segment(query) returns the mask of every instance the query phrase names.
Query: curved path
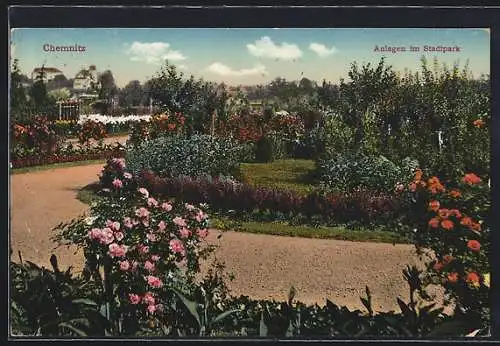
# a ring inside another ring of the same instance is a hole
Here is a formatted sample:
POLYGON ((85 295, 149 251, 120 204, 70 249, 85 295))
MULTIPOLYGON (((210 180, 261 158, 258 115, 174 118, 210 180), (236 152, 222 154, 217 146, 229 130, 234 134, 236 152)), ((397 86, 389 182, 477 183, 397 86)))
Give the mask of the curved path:
MULTIPOLYGON (((401 272, 408 264, 419 263, 412 246, 375 243, 363 243, 333 240, 297 238, 250 234, 237 232, 224 232, 220 240, 215 239, 219 231, 214 230, 208 239, 220 245, 216 253, 217 260, 225 262, 227 271, 235 274, 235 280, 228 283, 234 295, 247 295, 255 298, 284 300, 292 284, 297 290, 297 299, 305 303, 316 303, 323 305, 326 298, 340 305, 363 309, 359 297, 364 295, 364 289, 367 284, 372 292, 374 309, 378 311, 399 310, 395 298, 399 296, 408 301, 408 289, 401 272)), ((82 269, 83 257, 81 252, 75 253, 75 249, 63 247, 53 250, 55 245, 50 239, 51 229, 61 222, 68 221, 87 210, 87 206, 76 199, 78 190, 96 180, 102 165, 88 165, 11 175, 11 235, 12 259, 18 261, 17 253, 21 250, 23 258, 45 266, 50 266, 49 259, 52 252, 58 256, 61 269, 71 265, 77 271, 82 269)))

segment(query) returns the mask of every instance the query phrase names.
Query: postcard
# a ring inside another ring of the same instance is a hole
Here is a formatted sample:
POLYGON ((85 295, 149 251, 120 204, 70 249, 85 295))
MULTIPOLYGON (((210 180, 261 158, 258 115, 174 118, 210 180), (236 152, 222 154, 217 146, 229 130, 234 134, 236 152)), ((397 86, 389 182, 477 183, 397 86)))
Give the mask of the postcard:
POLYGON ((490 120, 490 29, 479 28, 74 28, 12 28, 10 34, 10 163, 11 213, 10 332, 12 337, 159 338, 425 338, 481 336, 490 334, 490 120))

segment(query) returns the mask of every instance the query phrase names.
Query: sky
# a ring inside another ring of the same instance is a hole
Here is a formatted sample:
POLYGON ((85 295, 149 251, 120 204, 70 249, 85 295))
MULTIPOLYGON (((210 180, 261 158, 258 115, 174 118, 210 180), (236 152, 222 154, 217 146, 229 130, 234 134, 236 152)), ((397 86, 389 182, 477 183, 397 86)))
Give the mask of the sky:
POLYGON ((248 85, 268 83, 277 77, 295 80, 305 77, 320 82, 324 79, 334 82, 346 77, 352 62, 377 64, 383 55, 396 71, 419 70, 421 56, 431 60, 437 57, 439 61, 450 66, 457 62, 461 68, 467 63, 474 77, 490 73, 490 35, 488 29, 376 28, 330 28, 326 29, 268 28, 262 29, 158 28, 151 29, 77 28, 73 29, 63 28, 12 29, 10 34, 11 58, 18 58, 21 71, 29 76, 35 67, 55 67, 61 70, 67 78, 73 78, 78 71, 91 65, 96 65, 97 71, 112 70, 117 86, 122 87, 132 80, 146 81, 159 71, 165 59, 185 74, 229 85, 248 85), (72 52, 44 51, 51 46, 84 46, 86 51, 72 52), (459 51, 438 52, 424 51, 425 46, 459 47, 459 51), (380 51, 383 46, 396 47, 406 47, 406 51, 390 52, 380 51), (419 47, 419 52, 410 51, 410 46, 419 47))

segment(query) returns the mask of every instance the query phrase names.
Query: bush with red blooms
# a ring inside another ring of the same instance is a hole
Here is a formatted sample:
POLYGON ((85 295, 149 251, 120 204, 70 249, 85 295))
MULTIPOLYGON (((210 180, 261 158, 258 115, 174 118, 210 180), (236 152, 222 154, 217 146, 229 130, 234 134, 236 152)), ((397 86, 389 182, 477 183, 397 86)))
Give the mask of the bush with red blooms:
POLYGON ((16 159, 16 153, 27 152, 39 155, 40 154, 46 155, 55 152, 57 149, 59 138, 46 117, 42 116, 36 116, 30 122, 22 124, 18 123, 12 124, 11 133, 11 152, 16 159))
POLYGON ((91 120, 86 120, 82 125, 78 133, 78 140, 80 144, 85 145, 83 144, 90 145, 90 140, 100 141, 100 140, 104 139, 107 135, 106 129, 103 123, 98 122, 91 120))
POLYGON ((414 179, 408 186, 407 192, 412 204, 411 223, 416 229, 415 239, 416 245, 420 253, 429 256, 429 281, 442 284, 451 298, 455 300, 459 308, 488 320, 490 302, 489 298, 490 274, 489 254, 490 248, 490 208, 491 202, 490 187, 486 181, 487 177, 482 178, 473 173, 467 173, 460 181, 453 185, 446 186, 435 176, 425 178, 422 170, 417 170, 414 179))
POLYGON ((241 142, 256 142, 265 134, 265 124, 262 114, 253 112, 250 112, 239 115, 230 116, 228 120, 224 122, 219 122, 217 130, 217 134, 223 136, 230 136, 241 142))
POLYGON ((152 139, 165 135, 177 134, 181 134, 183 131, 186 119, 180 112, 175 112, 174 114, 164 113, 153 116, 149 123, 149 134, 152 139))

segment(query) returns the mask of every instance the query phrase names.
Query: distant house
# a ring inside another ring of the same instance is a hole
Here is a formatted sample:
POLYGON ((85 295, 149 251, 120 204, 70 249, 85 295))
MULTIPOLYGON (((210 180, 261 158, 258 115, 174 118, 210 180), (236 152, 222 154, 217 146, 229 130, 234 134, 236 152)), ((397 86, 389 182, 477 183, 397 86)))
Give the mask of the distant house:
POLYGON ((98 80, 99 76, 96 69, 96 65, 90 65, 88 69, 83 69, 78 72, 75 77, 73 83, 73 87, 74 91, 85 91, 94 88, 98 86, 98 80))
POLYGON ((45 67, 41 68, 34 68, 34 69, 31 74, 31 78, 32 80, 36 80, 43 77, 43 81, 46 82, 53 80, 56 76, 61 75, 63 75, 62 71, 56 68, 52 67, 45 67))

